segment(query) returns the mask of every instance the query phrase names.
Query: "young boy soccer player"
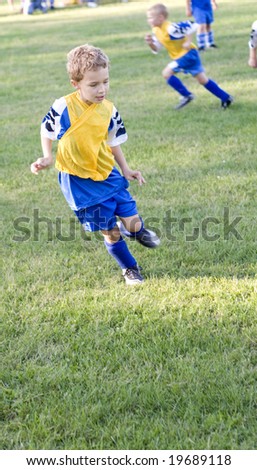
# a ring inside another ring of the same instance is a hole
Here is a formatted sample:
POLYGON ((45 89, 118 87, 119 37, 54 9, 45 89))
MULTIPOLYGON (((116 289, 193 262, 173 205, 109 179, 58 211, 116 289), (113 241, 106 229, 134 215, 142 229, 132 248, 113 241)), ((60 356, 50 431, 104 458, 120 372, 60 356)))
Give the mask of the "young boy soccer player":
POLYGON ((129 185, 128 180, 137 180, 141 186, 145 181, 140 171, 131 170, 128 165, 121 149, 120 145, 127 140, 126 130, 118 111, 110 101, 105 99, 109 88, 109 60, 102 50, 86 44, 71 50, 68 55, 67 69, 71 82, 76 91, 66 96, 56 100, 43 120, 41 127, 41 138, 43 157, 31 164, 31 171, 36 174, 41 170, 49 167, 53 162, 52 149, 52 140, 58 140, 58 149, 56 159, 56 167, 59 171, 59 182, 63 193, 70 207, 75 213, 85 230, 102 232, 107 251, 114 258, 121 268, 127 284, 139 284, 144 281, 136 260, 130 252, 126 243, 122 237, 121 233, 150 248, 156 247, 160 242, 155 233, 146 229, 142 220, 138 213, 135 201, 127 190, 129 185), (124 176, 114 167, 117 162, 124 176), (117 226, 116 215, 122 220, 117 226))
POLYGON ((253 68, 257 68, 257 19, 252 25, 252 29, 250 34, 249 47, 249 54, 248 65, 253 68))
POLYGON ((211 26, 214 20, 213 13, 213 9, 217 8, 216 0, 186 0, 186 14, 188 17, 193 16, 195 21, 198 25, 197 30, 197 43, 199 51, 204 51, 208 47, 213 48, 217 47, 214 41, 214 34, 211 26))
POLYGON ((163 70, 162 74, 168 85, 177 91, 181 96, 180 102, 174 109, 180 109, 192 101, 194 96, 174 74, 180 72, 190 74, 211 93, 221 100, 221 106, 225 109, 231 105, 233 98, 226 92, 218 86, 216 82, 208 78, 204 71, 199 54, 195 46, 192 42, 192 35, 197 25, 189 21, 177 23, 172 23, 168 21, 168 11, 165 5, 161 4, 155 4, 147 10, 147 20, 152 29, 152 34, 146 35, 145 40, 154 53, 157 53, 163 45, 167 50, 172 60, 163 70))

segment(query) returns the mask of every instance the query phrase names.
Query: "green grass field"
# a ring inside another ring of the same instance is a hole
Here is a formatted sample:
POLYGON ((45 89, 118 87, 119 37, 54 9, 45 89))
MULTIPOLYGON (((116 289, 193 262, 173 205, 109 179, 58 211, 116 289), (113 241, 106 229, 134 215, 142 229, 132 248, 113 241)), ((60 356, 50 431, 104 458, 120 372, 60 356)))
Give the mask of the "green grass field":
MULTIPOLYGON (((256 0, 220 0, 215 16, 214 28, 218 49, 205 52, 202 58, 207 73, 236 98, 230 110, 222 111, 219 102, 191 77, 183 76, 184 82, 196 96, 196 100, 181 112, 173 111, 179 97, 163 82, 161 71, 168 61, 167 53, 152 55, 143 41, 148 30, 144 14, 150 2, 119 3, 91 9, 76 6, 31 16, 10 13, 5 2, 0 5, 1 66, 0 70, 2 246, 2 306, 1 415, 0 442, 3 449, 257 449, 256 399, 257 379, 256 186, 256 139, 257 71, 248 67, 248 37, 252 21, 257 18, 256 0), (100 236, 84 235, 60 192, 54 167, 34 177, 30 172, 30 163, 41 155, 39 132, 41 120, 55 99, 72 91, 65 69, 66 55, 71 48, 87 42, 103 48, 111 60, 111 88, 109 96, 122 115, 130 138, 123 148, 130 166, 141 170, 147 182, 143 188, 132 182, 130 188, 137 201, 140 213, 151 227, 161 235, 162 243, 158 250, 147 250, 137 244, 128 243, 144 270, 145 284, 136 289, 126 287, 116 264, 107 254, 100 236)), ((185 1, 167 0, 173 21, 185 19, 185 1)))

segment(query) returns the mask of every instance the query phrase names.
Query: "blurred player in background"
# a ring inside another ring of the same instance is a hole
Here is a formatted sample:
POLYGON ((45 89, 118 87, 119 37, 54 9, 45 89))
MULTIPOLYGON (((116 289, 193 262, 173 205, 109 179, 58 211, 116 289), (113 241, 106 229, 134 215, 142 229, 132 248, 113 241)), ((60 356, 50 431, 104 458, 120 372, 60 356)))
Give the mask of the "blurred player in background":
POLYGON ((197 33, 197 43, 199 51, 203 51, 207 48, 215 48, 217 47, 214 41, 214 34, 212 28, 212 24, 214 21, 213 9, 217 9, 217 5, 216 0, 186 0, 186 14, 188 17, 193 16, 194 20, 198 24, 197 33))
POLYGON ((216 82, 207 77, 201 62, 201 59, 196 47, 192 42, 192 34, 195 32, 197 25, 189 21, 177 23, 172 23, 168 21, 168 11, 165 5, 161 4, 155 4, 147 10, 147 20, 153 34, 148 34, 145 38, 146 42, 153 52, 157 53, 162 47, 166 48, 172 60, 163 70, 162 74, 168 85, 177 91, 181 96, 180 103, 174 108, 178 110, 189 103, 194 99, 194 95, 186 88, 180 79, 175 76, 179 71, 191 75, 212 94, 221 100, 221 105, 223 109, 229 108, 234 98, 218 86, 216 82))

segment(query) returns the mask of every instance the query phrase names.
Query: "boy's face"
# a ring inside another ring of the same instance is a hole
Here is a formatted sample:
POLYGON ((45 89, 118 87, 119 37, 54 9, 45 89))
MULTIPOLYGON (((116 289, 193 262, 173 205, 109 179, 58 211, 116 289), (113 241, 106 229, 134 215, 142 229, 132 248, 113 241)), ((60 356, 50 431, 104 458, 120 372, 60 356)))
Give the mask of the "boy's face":
POLYGON ((151 12, 151 10, 147 12, 147 21, 150 27, 156 27, 161 26, 165 19, 163 15, 153 10, 151 12))
POLYGON ((109 72, 108 67, 104 68, 100 67, 95 70, 91 70, 86 72, 82 80, 78 82, 73 80, 71 80, 72 85, 79 90, 80 96, 83 101, 88 104, 97 103, 101 103, 105 98, 108 92, 109 88, 109 72))

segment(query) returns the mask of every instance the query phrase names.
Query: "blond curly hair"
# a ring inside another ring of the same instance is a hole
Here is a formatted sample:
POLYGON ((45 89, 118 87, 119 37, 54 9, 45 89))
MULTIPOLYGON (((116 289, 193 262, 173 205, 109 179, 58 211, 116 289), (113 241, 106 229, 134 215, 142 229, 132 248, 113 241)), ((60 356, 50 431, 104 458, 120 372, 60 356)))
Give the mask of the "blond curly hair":
POLYGON ((73 49, 68 53, 67 58, 67 71, 70 79, 78 82, 82 80, 86 72, 90 70, 95 70, 100 67, 109 68, 109 59, 105 53, 101 49, 88 44, 84 44, 73 49))

